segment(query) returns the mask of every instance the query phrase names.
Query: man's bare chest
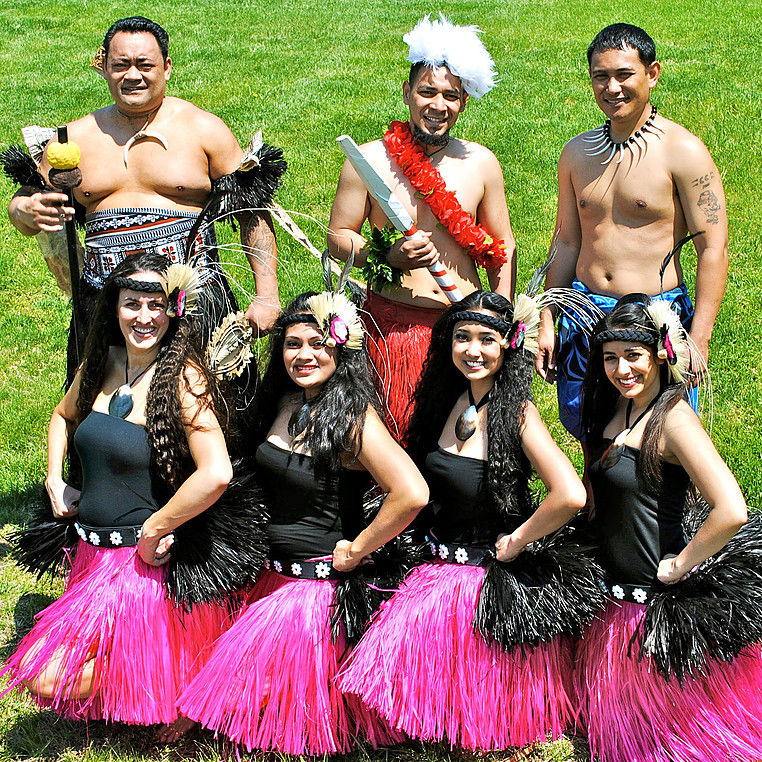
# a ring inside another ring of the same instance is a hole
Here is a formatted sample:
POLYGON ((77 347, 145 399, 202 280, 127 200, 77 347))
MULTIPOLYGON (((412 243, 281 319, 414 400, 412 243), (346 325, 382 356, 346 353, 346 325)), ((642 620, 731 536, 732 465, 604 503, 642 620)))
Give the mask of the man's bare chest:
POLYGON ((618 166, 609 165, 602 169, 582 170, 572 177, 580 220, 584 224, 588 222, 594 224, 609 220, 615 223, 620 222, 630 225, 639 224, 674 218, 679 203, 676 189, 670 175, 662 167, 645 165, 629 166, 623 164, 618 166))
POLYGON ((172 199, 180 203, 198 204, 203 202, 211 188, 207 157, 199 147, 193 147, 168 140, 166 150, 157 139, 149 138, 134 143, 125 154, 124 147, 109 138, 84 144, 80 164, 83 180, 76 193, 87 208, 117 193, 154 194, 172 199))

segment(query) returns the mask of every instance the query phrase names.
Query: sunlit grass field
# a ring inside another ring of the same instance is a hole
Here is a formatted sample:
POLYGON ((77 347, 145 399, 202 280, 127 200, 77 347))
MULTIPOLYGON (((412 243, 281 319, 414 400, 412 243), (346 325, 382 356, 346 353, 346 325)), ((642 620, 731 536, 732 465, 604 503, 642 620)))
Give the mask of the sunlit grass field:
MULTIPOLYGON (((662 114, 685 125, 707 144, 724 178, 730 217, 730 277, 710 352, 714 395, 713 438, 739 480, 751 506, 762 506, 762 379, 762 279, 759 250, 762 243, 760 104, 757 87, 762 3, 730 0, 709 7, 694 0, 632 3, 619 0, 485 0, 426 2, 399 0, 281 0, 201 0, 184 6, 162 0, 129 4, 106 0, 0 0, 0 147, 20 140, 20 126, 61 124, 109 102, 105 83, 87 66, 107 27, 117 18, 138 13, 154 18, 168 28, 174 68, 169 91, 221 116, 243 143, 257 127, 284 151, 291 167, 278 200, 286 208, 315 219, 296 217, 318 248, 324 247, 324 235, 342 156, 333 138, 347 132, 359 142, 377 138, 392 119, 405 117, 400 92, 407 70, 402 36, 425 12, 442 10, 457 22, 479 24, 500 73, 500 86, 479 102, 472 99, 455 132, 492 148, 504 167, 508 203, 519 248, 519 286, 542 261, 551 239, 555 210, 555 163, 566 140, 602 122, 587 83, 584 52, 595 33, 609 22, 626 21, 644 26, 655 39, 664 71, 654 98, 662 114)), ((0 233, 0 539, 20 521, 44 472, 45 424, 62 390, 69 305, 45 267, 34 240, 21 237, 3 215, 0 233)), ((0 759, 129 760, 215 759, 230 752, 206 734, 195 734, 175 748, 155 747, 149 731, 63 722, 14 694, 0 701, 0 759)), ((61 592, 60 583, 37 583, 5 560, 0 560, 0 634, 6 655, 32 622, 32 616, 61 592)), ((283 235, 279 235, 281 300, 320 283, 317 263, 283 235)), ((358 751, 354 759, 435 760, 474 758, 442 747, 412 745, 395 751, 358 751)), ((558 424, 554 389, 536 383, 538 403, 555 436, 579 464, 578 449, 558 424)), ((584 742, 563 741, 526 751, 531 760, 584 760, 584 742)), ((247 292, 254 284, 239 253, 224 254, 230 272, 247 292)), ((684 267, 691 285, 696 256, 691 249, 684 254, 684 267)), ((5 207, 14 190, 2 177, 0 203, 5 207)), ((486 756, 496 760, 519 759, 508 752, 486 756)), ((221 232, 224 241, 235 240, 229 231, 221 232)))

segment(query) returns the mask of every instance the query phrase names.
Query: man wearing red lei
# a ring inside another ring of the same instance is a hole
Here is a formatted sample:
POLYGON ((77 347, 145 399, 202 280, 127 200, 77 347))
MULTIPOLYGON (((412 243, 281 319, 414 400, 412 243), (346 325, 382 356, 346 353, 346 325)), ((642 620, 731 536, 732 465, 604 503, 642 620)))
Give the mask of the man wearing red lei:
MULTIPOLYGON (((385 253, 371 255, 373 263, 380 261, 403 273, 391 283, 369 282, 366 306, 369 335, 369 353, 379 378, 390 431, 400 440, 404 439, 409 403, 427 351, 432 327, 442 310, 450 303, 426 267, 437 260, 445 266, 463 296, 481 287, 477 266, 485 267, 491 289, 511 299, 514 287, 515 247, 505 196, 502 168, 494 154, 482 145, 450 137, 450 132, 471 96, 479 98, 494 86, 495 67, 479 36, 477 27, 455 27, 443 17, 432 22, 427 15, 404 39, 409 46, 410 75, 403 85, 403 100, 409 111, 408 122, 393 122, 383 139, 362 145, 362 153, 393 189, 420 230, 409 239, 397 238, 385 253)), ((354 250, 356 264, 364 265, 372 248, 360 232, 366 219, 377 230, 389 225, 386 218, 348 161, 342 170, 332 210, 328 243, 331 254, 344 259, 354 250)))

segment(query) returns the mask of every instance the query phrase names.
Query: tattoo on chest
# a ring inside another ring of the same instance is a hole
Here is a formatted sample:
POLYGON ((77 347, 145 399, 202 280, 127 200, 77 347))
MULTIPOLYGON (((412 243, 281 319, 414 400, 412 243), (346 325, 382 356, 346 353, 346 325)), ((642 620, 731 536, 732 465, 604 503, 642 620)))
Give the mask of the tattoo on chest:
POLYGON ((716 196, 712 190, 708 189, 702 191, 698 199, 697 206, 702 210, 706 217, 708 224, 719 224, 719 218, 717 213, 721 207, 719 202, 716 196))

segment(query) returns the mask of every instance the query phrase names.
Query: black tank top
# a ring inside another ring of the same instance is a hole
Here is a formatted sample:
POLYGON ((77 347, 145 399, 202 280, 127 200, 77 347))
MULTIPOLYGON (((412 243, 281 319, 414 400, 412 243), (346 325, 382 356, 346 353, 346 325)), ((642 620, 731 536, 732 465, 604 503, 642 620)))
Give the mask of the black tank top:
POLYGON ((259 479, 270 514, 268 533, 271 556, 279 558, 313 558, 332 554, 336 543, 342 539, 354 539, 364 526, 363 515, 363 496, 369 485, 369 475, 364 471, 341 469, 337 476, 329 478, 319 478, 315 475, 312 458, 308 455, 290 452, 266 441, 257 448, 256 457, 259 479))
POLYGON ((504 524, 489 505, 483 494, 482 486, 487 474, 487 464, 484 460, 461 456, 448 452, 440 447, 426 456, 424 464, 424 476, 429 486, 432 503, 436 504, 431 528, 437 540, 447 543, 480 544, 494 544, 504 524))
POLYGON ((638 484, 637 473, 639 450, 625 446, 619 461, 609 469, 603 469, 597 460, 590 468, 589 473, 595 501, 595 515, 594 522, 602 554, 603 564, 613 581, 627 584, 648 585, 655 583, 659 561, 668 553, 679 554, 686 545, 682 522, 685 501, 690 479, 682 467, 661 461, 663 487, 658 495, 647 492, 638 484))
POLYGON ((77 428, 74 437, 74 444, 81 460, 83 475, 83 487, 79 505, 78 521, 87 526, 98 527, 139 526, 160 507, 149 473, 150 453, 145 427, 114 416, 92 411, 77 428))

